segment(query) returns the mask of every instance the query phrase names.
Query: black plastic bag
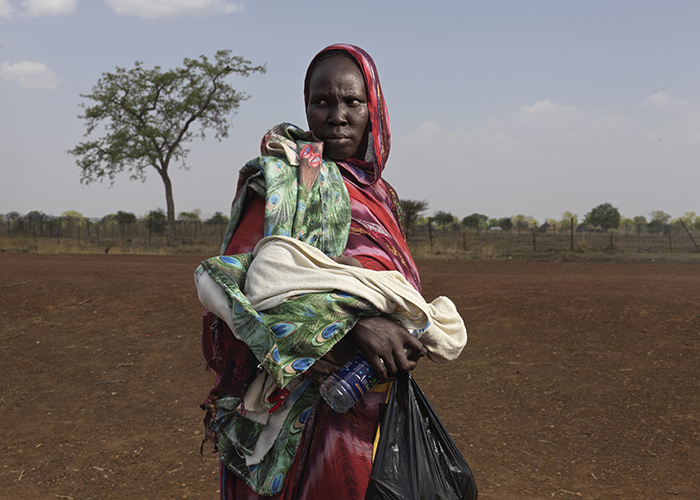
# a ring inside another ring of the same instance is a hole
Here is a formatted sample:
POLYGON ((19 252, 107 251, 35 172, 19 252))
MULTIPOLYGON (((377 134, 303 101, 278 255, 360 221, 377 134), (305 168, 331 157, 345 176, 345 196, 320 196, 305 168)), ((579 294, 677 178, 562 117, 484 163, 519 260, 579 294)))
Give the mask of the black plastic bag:
POLYGON ((365 500, 476 500, 478 496, 476 485, 470 468, 424 394, 410 374, 395 378, 381 421, 380 435, 365 500))

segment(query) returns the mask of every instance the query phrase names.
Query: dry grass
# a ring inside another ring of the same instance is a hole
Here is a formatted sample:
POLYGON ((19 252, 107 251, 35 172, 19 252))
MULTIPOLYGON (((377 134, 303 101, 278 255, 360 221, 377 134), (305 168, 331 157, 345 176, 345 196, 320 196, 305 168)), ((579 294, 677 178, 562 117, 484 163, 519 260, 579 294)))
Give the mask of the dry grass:
MULTIPOLYGON (((688 236, 681 234, 673 234, 669 243, 668 235, 637 235, 613 234, 612 245, 610 249, 610 234, 582 233, 576 234, 572 245, 570 236, 565 235, 537 234, 533 240, 532 233, 512 234, 484 233, 438 233, 433 235, 432 246, 427 234, 415 234, 409 237, 409 246, 414 259, 526 260, 551 261, 667 262, 700 264, 700 254, 688 236)), ((197 238, 180 238, 175 245, 167 245, 164 236, 152 237, 150 241, 147 237, 121 238, 62 238, 0 237, 0 252, 17 252, 47 254, 102 254, 177 255, 218 255, 221 241, 215 237, 197 238)))
POLYGON ((18 252, 44 254, 99 254, 103 253, 116 254, 163 255, 181 255, 185 254, 208 255, 218 255, 221 242, 212 240, 180 240, 177 244, 168 246, 164 238, 152 238, 150 245, 148 240, 136 239, 106 239, 96 240, 64 238, 60 239, 55 238, 4 237, 0 239, 0 252, 18 252))
POLYGON ((522 260, 567 261, 672 262, 700 263, 700 254, 694 244, 686 234, 672 234, 670 240, 668 235, 642 235, 618 233, 612 233, 612 247, 610 233, 575 233, 572 243, 570 235, 537 233, 534 238, 531 232, 515 233, 447 233, 435 232, 433 236, 432 245, 427 234, 414 234, 409 239, 409 246, 415 259, 450 258, 485 260, 522 260))

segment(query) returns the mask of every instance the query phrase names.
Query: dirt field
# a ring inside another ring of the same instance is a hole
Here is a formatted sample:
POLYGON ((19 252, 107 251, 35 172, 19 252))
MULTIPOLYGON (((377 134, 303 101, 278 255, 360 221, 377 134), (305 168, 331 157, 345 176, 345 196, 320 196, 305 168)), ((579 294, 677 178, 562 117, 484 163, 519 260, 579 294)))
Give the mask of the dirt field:
MULTIPOLYGON (((482 499, 700 499, 700 365, 697 358, 700 341, 700 265, 514 262, 437 260, 419 262, 426 298, 448 294, 462 312, 469 329, 469 343, 461 359, 448 366, 422 362, 415 375, 474 470, 482 499)), ((217 499, 216 460, 207 444, 203 458, 199 453, 203 414, 198 408, 214 378, 204 368, 199 348, 198 324, 200 312, 191 277, 200 258, 115 255, 43 255, 3 253, 0 262, 0 499, 217 499)))

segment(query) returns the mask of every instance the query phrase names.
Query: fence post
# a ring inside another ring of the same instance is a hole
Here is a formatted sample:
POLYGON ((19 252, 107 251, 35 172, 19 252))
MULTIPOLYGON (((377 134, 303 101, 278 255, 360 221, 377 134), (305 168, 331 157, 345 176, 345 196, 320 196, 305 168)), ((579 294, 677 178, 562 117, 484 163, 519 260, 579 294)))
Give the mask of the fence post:
POLYGON ((466 231, 464 227, 462 228, 463 244, 463 251, 466 251, 466 231))
POLYGON ((532 233, 533 235, 533 251, 535 254, 537 250, 536 247, 536 230, 533 229, 532 233))
POLYGON ((429 237, 430 247, 430 253, 432 253, 433 249, 433 244, 432 225, 432 220, 429 216, 428 218, 429 237))
POLYGON ((574 219, 572 216, 571 221, 571 229, 570 246, 572 252, 574 249, 574 219))
POLYGON ((672 252, 672 243, 671 234, 671 230, 668 231, 669 241, 669 251, 672 252))
POLYGON ((694 239, 691 233, 685 224, 682 219, 679 218, 679 220, 686 231, 688 235, 698 251, 699 252, 700 252, 700 248, 694 239))

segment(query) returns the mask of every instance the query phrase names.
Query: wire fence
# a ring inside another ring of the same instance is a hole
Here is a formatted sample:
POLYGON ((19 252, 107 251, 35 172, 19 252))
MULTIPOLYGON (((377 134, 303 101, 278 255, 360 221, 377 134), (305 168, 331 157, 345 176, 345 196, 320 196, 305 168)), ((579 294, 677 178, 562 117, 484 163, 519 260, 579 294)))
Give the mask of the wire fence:
MULTIPOLYGON (((25 218, 17 218, 13 220, 5 220, 0 226, 0 237, 5 243, 5 248, 19 242, 22 250, 47 251, 58 251, 70 248, 89 251, 91 247, 98 249, 103 247, 107 249, 116 248, 135 250, 149 248, 153 250, 167 246, 167 222, 162 219, 126 219, 112 218, 108 220, 102 220, 59 218, 47 218, 43 220, 29 220, 25 218)), ((228 224, 224 221, 210 222, 188 221, 175 221, 175 237, 180 245, 194 245, 216 248, 217 253, 228 224)))
MULTIPOLYGON (((442 230, 426 224, 414 227, 408 234, 408 240, 412 253, 418 257, 429 257, 433 255, 460 254, 473 258, 498 258, 540 256, 565 252, 604 252, 638 254, 685 253, 699 253, 700 240, 689 231, 669 225, 658 232, 613 231, 607 232, 574 230, 560 231, 546 231, 526 229, 505 231, 481 231, 470 228, 448 227, 442 230)), ((166 221, 162 219, 126 219, 112 218, 108 220, 53 218, 42 220, 31 220, 25 217, 4 221, 0 226, 0 249, 16 248, 25 251, 60 252, 71 248, 86 252, 112 249, 132 253, 168 247, 166 221)), ((176 221, 175 233, 178 247, 216 254, 226 231, 227 222, 176 221)))
POLYGON ((602 252, 640 254, 673 253, 700 253, 700 239, 682 228, 667 227, 658 232, 608 231, 565 231, 561 232, 532 230, 528 229, 505 231, 479 231, 469 228, 437 230, 433 227, 425 225, 416 227, 409 235, 408 240, 413 254, 421 256, 428 256, 432 254, 447 254, 464 253, 474 257, 491 258, 557 254, 565 252, 576 252, 583 253, 602 252))

